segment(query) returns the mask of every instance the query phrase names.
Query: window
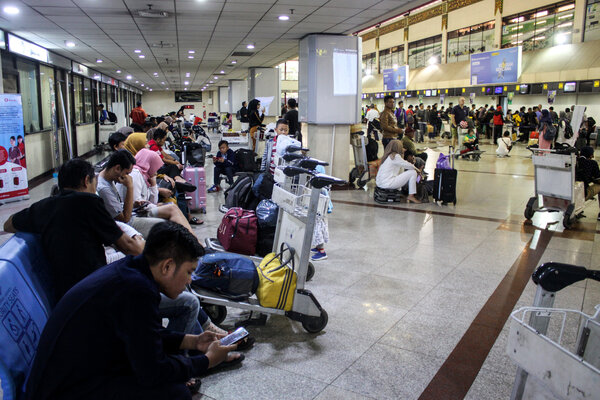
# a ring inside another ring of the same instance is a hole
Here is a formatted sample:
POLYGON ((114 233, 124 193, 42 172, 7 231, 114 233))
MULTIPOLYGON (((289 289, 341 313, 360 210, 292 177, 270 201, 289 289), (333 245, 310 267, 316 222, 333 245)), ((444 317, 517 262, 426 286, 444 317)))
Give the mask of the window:
POLYGON ((2 73, 4 93, 18 93, 18 72, 15 68, 15 61, 13 57, 6 54, 2 54, 2 73))
POLYGON ((408 61, 410 69, 423 67, 433 62, 436 63, 440 63, 442 50, 441 41, 441 35, 433 37, 410 43, 408 46, 408 61))
POLYGON ((279 64, 280 74, 280 79, 290 81, 298 81, 298 72, 299 60, 292 60, 279 64))
POLYGON ((92 83, 90 79, 84 79, 84 89, 83 96, 85 113, 85 117, 83 122, 88 123, 94 122, 93 121, 92 96, 92 83))
POLYGON ((396 46, 391 48, 379 51, 380 72, 383 73, 383 70, 392 68, 404 65, 404 46, 396 46))
POLYGON ((504 18, 503 18, 502 41, 502 48, 504 48, 522 45, 524 51, 535 50, 572 42, 572 37, 574 18, 574 10, 575 4, 572 2, 561 2, 553 5, 504 18))
POLYGON ((42 65, 40 65, 40 78, 41 100, 42 122, 42 129, 52 129, 52 103, 54 100, 53 96, 51 95, 54 83, 55 83, 54 70, 53 68, 42 65))
POLYGON ((448 33, 447 63, 463 61, 468 61, 470 54, 479 53, 493 50, 495 21, 489 21, 489 22, 461 29, 448 33))
POLYGON ((596 40, 600 39, 600 0, 588 0, 587 5, 586 16, 585 20, 584 41, 589 41, 596 40))
POLYGON ((80 124, 84 122, 84 116, 83 93, 83 78, 74 75, 73 78, 74 107, 75 111, 75 123, 80 124))
POLYGON ((370 75, 375 74, 377 73, 376 62, 376 53, 374 52, 369 54, 363 55, 362 60, 362 69, 363 75, 370 75))
POLYGON ((40 120, 38 96, 37 69, 35 64, 19 60, 17 62, 17 67, 19 74, 19 86, 22 99, 23 109, 24 130, 26 133, 35 132, 40 130, 40 120))

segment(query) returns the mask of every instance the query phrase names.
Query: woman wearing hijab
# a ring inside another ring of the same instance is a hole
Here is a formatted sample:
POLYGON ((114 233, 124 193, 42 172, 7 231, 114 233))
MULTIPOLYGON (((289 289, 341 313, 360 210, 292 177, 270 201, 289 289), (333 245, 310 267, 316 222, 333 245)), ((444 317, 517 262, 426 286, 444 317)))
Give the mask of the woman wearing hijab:
POLYGON ((124 147, 134 156, 142 149, 147 148, 147 140, 145 132, 135 132, 128 135, 125 141, 124 147))
POLYGON ((556 137, 556 128, 553 126, 551 117, 549 112, 547 109, 543 109, 541 113, 539 135, 539 149, 550 149, 556 137))
POLYGON ((260 109, 261 105, 259 100, 255 99, 250 101, 248 108, 249 120, 249 134, 252 140, 252 150, 256 151, 257 130, 261 125, 264 119, 264 112, 260 109))
POLYGON ((407 198, 407 202, 417 203, 421 202, 415 197, 417 180, 417 170, 415 166, 402 158, 403 150, 402 141, 394 139, 387 144, 382 158, 382 162, 376 177, 376 186, 383 189, 388 189, 399 190, 407 184, 409 194, 407 198))
MULTIPOLYGON (((133 189, 134 211, 137 209, 136 217, 151 217, 165 219, 180 224, 194 234, 190 224, 176 204, 158 204, 159 192, 156 180, 157 172, 164 164, 159 155, 155 152, 144 148, 137 152, 135 157, 136 162, 130 174, 133 181, 133 189)), ((119 183, 118 188, 123 199, 127 189, 119 183)))

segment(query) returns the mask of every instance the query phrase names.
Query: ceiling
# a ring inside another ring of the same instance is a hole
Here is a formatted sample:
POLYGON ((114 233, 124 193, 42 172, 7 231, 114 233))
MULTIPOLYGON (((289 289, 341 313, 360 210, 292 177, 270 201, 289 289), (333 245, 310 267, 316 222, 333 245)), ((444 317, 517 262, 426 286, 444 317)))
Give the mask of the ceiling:
POLYGON ((107 75, 126 81, 126 75, 132 75, 130 83, 143 89, 183 89, 198 90, 212 80, 212 86, 226 83, 227 79, 245 79, 248 67, 272 67, 298 55, 298 40, 309 33, 325 33, 348 34, 427 3, 428 0, 0 0, 0 27, 59 54, 70 58, 107 75), (139 10, 148 9, 148 4, 153 4, 151 9, 165 11, 170 15, 165 18, 143 18, 138 15, 139 10), (7 5, 16 6, 21 11, 16 15, 9 15, 1 11, 7 5), (254 51, 251 56, 231 56, 238 51, 254 51), (278 16, 286 14, 291 18, 287 21, 279 21, 278 16), (255 50, 245 48, 250 42, 255 45, 255 50), (75 47, 66 47, 67 41, 75 42, 75 47), (159 48, 161 41, 173 46, 159 48))

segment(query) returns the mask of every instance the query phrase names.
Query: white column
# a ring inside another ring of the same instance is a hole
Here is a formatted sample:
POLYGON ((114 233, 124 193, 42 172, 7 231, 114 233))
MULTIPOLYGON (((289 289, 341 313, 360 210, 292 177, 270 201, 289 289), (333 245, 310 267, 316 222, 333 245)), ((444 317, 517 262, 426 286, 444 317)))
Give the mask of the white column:
POLYGON ((585 18, 587 7, 587 0, 576 0, 575 2, 574 17, 574 21, 572 39, 572 43, 579 43, 583 42, 584 36, 584 30, 585 18))
POLYGON ((248 101, 248 89, 247 80, 229 80, 229 102, 230 112, 233 116, 232 121, 232 127, 233 131, 237 131, 241 130, 241 123, 235 116, 237 112, 242 106, 242 102, 248 101))

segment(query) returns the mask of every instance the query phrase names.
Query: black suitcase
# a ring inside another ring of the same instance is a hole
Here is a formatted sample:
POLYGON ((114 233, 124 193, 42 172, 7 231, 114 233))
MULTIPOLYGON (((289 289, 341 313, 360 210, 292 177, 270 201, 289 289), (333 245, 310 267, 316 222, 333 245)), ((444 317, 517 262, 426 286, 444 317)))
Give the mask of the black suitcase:
MULTIPOLYGON (((456 206, 456 199, 457 171, 454 167, 454 158, 452 155, 451 160, 451 169, 440 169, 436 168, 434 174, 433 193, 433 197, 436 202, 440 200, 443 204, 452 203, 456 206)), ((450 145, 450 154, 453 155, 455 149, 450 145)))

